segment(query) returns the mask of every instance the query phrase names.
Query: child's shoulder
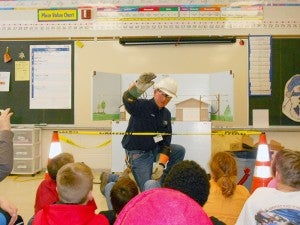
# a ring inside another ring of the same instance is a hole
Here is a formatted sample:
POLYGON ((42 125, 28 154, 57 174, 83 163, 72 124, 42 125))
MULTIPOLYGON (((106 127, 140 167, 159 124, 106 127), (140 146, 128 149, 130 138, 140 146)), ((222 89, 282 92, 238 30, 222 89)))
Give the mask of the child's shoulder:
POLYGON ((97 214, 96 213, 95 218, 94 222, 96 222, 92 224, 94 224, 97 225, 95 224, 100 225, 110 225, 109 221, 106 216, 105 216, 101 214, 97 214))

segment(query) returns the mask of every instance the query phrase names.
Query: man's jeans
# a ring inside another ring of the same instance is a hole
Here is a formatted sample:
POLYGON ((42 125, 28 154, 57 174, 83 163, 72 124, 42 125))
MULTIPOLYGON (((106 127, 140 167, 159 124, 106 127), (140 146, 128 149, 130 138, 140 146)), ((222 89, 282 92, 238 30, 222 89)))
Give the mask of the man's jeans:
MULTIPOLYGON (((151 177, 153 169, 153 163, 156 162, 158 150, 156 149, 155 149, 151 151, 143 151, 137 150, 127 151, 126 149, 126 153, 129 159, 129 163, 131 167, 132 173, 141 191, 145 191, 144 185, 147 181, 151 179, 151 177)), ((161 182, 163 182, 163 180, 165 176, 169 171, 173 165, 174 165, 178 162, 183 160, 185 155, 185 149, 183 146, 175 144, 171 144, 171 149, 172 149, 171 153, 169 157, 169 161, 163 175, 161 182)))
MULTIPOLYGON (((130 162, 132 172, 137 183, 141 191, 148 190, 154 188, 161 187, 161 183, 166 175, 170 170, 172 166, 178 162, 183 160, 185 155, 185 149, 183 146, 175 144, 171 144, 172 152, 169 158, 169 163, 168 161, 167 167, 164 172, 163 178, 159 181, 151 180, 151 178, 153 167, 153 162, 156 162, 157 151, 152 151, 148 152, 142 151, 125 151, 128 155, 129 159, 129 164, 130 162)), ((104 195, 105 195, 109 211, 114 209, 113 208, 110 200, 110 196, 111 190, 115 183, 119 179, 119 175, 115 174, 110 174, 107 185, 105 186, 104 195)))

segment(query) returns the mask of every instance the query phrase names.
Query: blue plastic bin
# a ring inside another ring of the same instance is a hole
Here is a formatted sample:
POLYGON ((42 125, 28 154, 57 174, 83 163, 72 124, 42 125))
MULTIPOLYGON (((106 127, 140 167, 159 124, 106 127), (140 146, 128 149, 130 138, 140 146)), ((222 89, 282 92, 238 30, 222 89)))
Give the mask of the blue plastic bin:
POLYGON ((248 167, 250 170, 250 175, 243 185, 251 192, 253 175, 255 166, 256 157, 257 153, 257 149, 253 149, 251 150, 246 150, 234 151, 230 151, 234 156, 236 160, 238 168, 238 177, 237 181, 241 181, 240 180, 244 175, 244 169, 248 167))

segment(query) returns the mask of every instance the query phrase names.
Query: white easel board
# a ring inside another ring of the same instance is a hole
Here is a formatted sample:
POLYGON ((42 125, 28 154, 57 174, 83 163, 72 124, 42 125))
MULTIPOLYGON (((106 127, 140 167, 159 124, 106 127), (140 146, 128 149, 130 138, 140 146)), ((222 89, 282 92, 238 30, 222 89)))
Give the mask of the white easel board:
MULTIPOLYGON (((208 173, 208 163, 210 159, 211 155, 211 122, 207 122, 175 121, 172 126, 173 132, 172 143, 177 144, 183 145, 185 147, 186 151, 185 159, 189 160, 193 160, 200 164, 201 167, 205 168, 208 173)), ((112 138, 112 168, 111 166, 113 172, 120 172, 124 170, 125 166, 125 151, 121 145, 122 135, 113 135, 112 138)), ((118 122, 112 121, 112 133, 125 132, 127 127, 128 121, 122 121, 118 122)))

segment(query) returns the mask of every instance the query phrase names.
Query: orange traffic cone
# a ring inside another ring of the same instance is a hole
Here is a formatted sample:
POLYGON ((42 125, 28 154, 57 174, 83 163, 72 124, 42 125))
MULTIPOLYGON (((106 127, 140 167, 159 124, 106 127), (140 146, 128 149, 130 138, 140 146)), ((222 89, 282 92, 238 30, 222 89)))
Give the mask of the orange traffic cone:
POLYGON ((251 192, 253 192, 259 187, 266 187, 272 178, 271 169, 271 165, 269 149, 266 139, 266 134, 262 133, 260 136, 257 153, 253 178, 252 183, 252 188, 251 192))
MULTIPOLYGON (((61 143, 59 141, 59 136, 58 131, 53 131, 51 145, 50 144, 50 149, 48 158, 48 162, 54 157, 61 153, 62 153, 61 143)), ((47 169, 45 173, 45 178, 49 178, 49 175, 47 169)))
POLYGON ((51 144, 50 146, 49 159, 51 159, 56 156, 62 152, 60 140, 59 142, 59 136, 58 131, 53 131, 51 144))

